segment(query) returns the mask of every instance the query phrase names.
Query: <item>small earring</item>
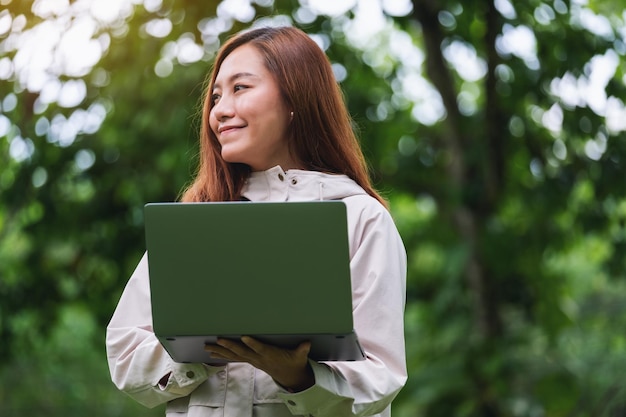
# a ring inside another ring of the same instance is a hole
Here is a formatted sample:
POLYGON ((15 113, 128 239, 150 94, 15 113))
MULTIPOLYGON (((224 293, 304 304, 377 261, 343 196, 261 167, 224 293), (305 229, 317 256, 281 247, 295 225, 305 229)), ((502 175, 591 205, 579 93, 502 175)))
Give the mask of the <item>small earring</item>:
POLYGON ((290 113, 290 118, 293 119, 294 113, 292 110, 290 113))

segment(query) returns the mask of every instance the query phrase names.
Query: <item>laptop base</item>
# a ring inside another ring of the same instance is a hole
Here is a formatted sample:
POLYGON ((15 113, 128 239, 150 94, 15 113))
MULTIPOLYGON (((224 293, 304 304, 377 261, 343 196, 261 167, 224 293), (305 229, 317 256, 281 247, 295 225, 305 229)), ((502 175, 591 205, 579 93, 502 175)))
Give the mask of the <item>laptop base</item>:
MULTIPOLYGON (((357 361, 366 359, 364 352, 355 333, 338 335, 332 334, 306 335, 257 335, 252 337, 262 342, 290 349, 297 347, 302 341, 311 340, 310 358, 317 361, 357 361)), ((217 336, 179 336, 177 337, 159 337, 160 341, 174 361, 182 363, 204 363, 212 365, 221 365, 230 361, 212 358, 209 352, 204 350, 205 344, 216 344, 217 336)), ((225 335, 220 338, 239 340, 242 335, 225 335)))

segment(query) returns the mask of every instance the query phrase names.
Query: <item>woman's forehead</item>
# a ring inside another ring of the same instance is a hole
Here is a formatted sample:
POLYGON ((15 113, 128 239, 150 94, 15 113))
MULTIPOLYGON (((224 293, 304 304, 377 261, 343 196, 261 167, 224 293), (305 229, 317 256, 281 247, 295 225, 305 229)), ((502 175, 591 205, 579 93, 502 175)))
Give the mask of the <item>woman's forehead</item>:
POLYGON ((216 82, 229 80, 237 75, 244 75, 261 77, 269 73, 264 63, 263 57, 257 48, 247 44, 239 47, 232 51, 222 62, 218 70, 216 78, 216 82))

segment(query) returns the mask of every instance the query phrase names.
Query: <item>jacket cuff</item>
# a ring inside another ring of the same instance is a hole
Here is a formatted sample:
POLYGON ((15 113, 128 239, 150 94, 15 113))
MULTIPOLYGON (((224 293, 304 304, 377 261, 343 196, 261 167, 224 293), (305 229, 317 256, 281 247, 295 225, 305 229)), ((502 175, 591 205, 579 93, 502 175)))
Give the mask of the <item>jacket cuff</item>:
POLYGON ((307 415, 324 416, 328 410, 332 410, 337 411, 337 407, 342 407, 338 404, 343 402, 349 408, 350 401, 346 402, 346 397, 336 395, 340 389, 336 384, 335 380, 336 376, 328 366, 309 360, 315 379, 315 384, 308 389, 298 392, 292 393, 284 391, 277 394, 285 403, 293 415, 307 415))
POLYGON ((166 384, 158 383, 158 388, 169 393, 179 396, 184 396, 188 395, 212 375, 223 369, 223 366, 212 366, 204 364, 195 363, 187 364, 171 362, 169 368, 164 377, 169 373, 169 377, 166 384))

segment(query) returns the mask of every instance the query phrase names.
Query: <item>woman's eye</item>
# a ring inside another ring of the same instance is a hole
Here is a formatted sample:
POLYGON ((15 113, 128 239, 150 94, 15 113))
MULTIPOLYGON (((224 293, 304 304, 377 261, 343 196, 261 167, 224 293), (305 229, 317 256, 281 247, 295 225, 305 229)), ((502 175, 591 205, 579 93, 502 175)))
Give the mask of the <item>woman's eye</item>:
POLYGON ((238 85, 235 85, 233 89, 234 89, 235 92, 242 90, 248 87, 244 85, 236 84, 238 85))
POLYGON ((211 101, 213 104, 217 103, 218 100, 219 102, 220 95, 218 94, 212 94, 211 97, 211 101))

